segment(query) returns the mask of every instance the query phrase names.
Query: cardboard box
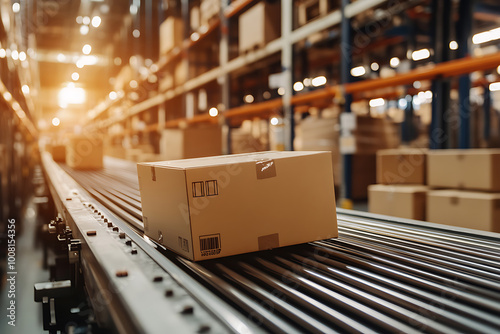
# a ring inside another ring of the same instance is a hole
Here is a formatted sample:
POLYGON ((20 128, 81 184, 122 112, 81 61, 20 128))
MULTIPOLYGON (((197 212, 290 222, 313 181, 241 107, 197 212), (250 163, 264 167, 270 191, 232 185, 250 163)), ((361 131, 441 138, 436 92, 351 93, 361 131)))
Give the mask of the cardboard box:
POLYGON ((427 193, 427 209, 426 217, 429 222, 437 223, 475 229, 500 233, 500 193, 489 193, 455 190, 434 190, 427 193))
POLYGON ((202 0, 200 4, 200 24, 203 25, 209 25, 211 20, 216 18, 219 14, 221 2, 220 0, 202 0))
POLYGON ((427 150, 423 149, 413 149, 406 148, 402 149, 394 149, 380 150, 377 152, 376 179, 378 184, 425 184, 426 160, 426 156, 427 150))
POLYGON ((329 238, 338 236, 330 152, 296 152, 266 152, 151 163, 138 163, 138 172, 145 231, 147 236, 183 256, 196 261, 263 250, 329 238))
POLYGON ((222 128, 218 126, 211 126, 197 127, 182 129, 165 129, 162 134, 160 151, 166 160, 173 160, 189 158, 195 158, 219 155, 222 154, 222 128))
POLYGON ((65 162, 66 160, 66 149, 65 145, 52 145, 51 148, 51 152, 53 160, 57 162, 65 162))
POLYGON ((173 49, 173 48, 182 44, 184 37, 184 28, 182 19, 173 16, 169 16, 161 23, 160 28, 159 37, 160 35, 160 55, 164 55, 173 49))
POLYGON ((239 16, 239 50, 240 54, 258 48, 262 48, 269 42, 280 37, 281 31, 281 23, 280 2, 273 4, 265 2, 259 2, 239 16))
POLYGON ((174 68, 174 82, 175 86, 179 86, 184 84, 188 79, 188 62, 184 60, 182 60, 176 64, 174 68))
POLYGON ((425 211, 426 195, 428 188, 422 185, 385 185, 378 184, 368 186, 368 202, 369 212, 410 219, 420 220, 425 221, 425 211))
POLYGON ((500 192, 500 149, 469 149, 465 150, 432 150, 428 152, 427 163, 427 169, 428 185, 434 187, 480 190, 500 192))
POLYGON ((71 135, 68 139, 68 143, 66 147, 66 162, 69 167, 76 169, 101 169, 103 166, 103 140, 101 135, 92 135, 71 135))
POLYGON ((307 0, 302 2, 298 5, 298 22, 299 26, 304 25, 312 20, 326 15, 329 9, 329 0, 307 0))

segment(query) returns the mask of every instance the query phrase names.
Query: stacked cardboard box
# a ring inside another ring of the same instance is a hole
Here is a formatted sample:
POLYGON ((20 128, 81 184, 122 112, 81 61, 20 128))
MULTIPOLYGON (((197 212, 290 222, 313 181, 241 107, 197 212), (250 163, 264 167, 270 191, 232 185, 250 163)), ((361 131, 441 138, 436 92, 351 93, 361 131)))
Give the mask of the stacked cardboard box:
POLYGON ((265 2, 259 2, 239 16, 239 52, 242 54, 255 49, 264 47, 269 42, 280 37, 281 31, 281 23, 280 2, 271 3, 265 2))
POLYGON ((331 5, 331 1, 327 0, 308 0, 301 2, 298 6, 298 25, 302 26, 314 19, 325 16, 330 9, 331 5))
POLYGON ((164 129, 160 141, 160 154, 167 160, 175 160, 179 159, 203 157, 218 155, 222 154, 222 128, 218 125, 214 125, 210 126, 193 127, 182 129, 164 129))
POLYGON ((200 8, 199 12, 200 18, 200 24, 203 25, 209 25, 211 21, 217 18, 219 14, 221 1, 219 0, 202 0, 200 4, 200 8))
POLYGON ((184 28, 182 19, 173 16, 169 16, 165 21, 161 23, 159 36, 160 38, 160 55, 164 55, 170 51, 175 47, 181 45, 184 37, 184 28))
POLYGON ((245 120, 240 127, 231 130, 231 153, 235 154, 265 151, 269 150, 269 126, 267 120, 256 119, 252 120, 245 120))
POLYGON ((425 200, 428 189, 425 185, 426 157, 426 150, 403 148, 405 149, 397 149, 381 150, 377 152, 376 170, 377 174, 377 184, 369 186, 368 190, 369 208, 370 212, 411 219, 421 220, 425 220, 425 200))
POLYGON ((400 145, 399 125, 387 119, 364 116, 358 116, 356 118, 356 128, 353 132, 356 143, 356 152, 361 153, 371 153, 375 154, 378 150, 396 148, 400 145))
POLYGON ((496 232, 500 232, 500 172, 500 149, 470 149, 466 150, 433 150, 428 153, 428 185, 435 188, 450 188, 445 190, 433 190, 428 193, 427 200, 427 220, 432 222, 496 232))
POLYGON ((301 151, 328 151, 332 152, 332 161, 335 185, 340 185, 341 179, 341 157, 339 147, 339 129, 338 118, 320 118, 311 116, 304 119, 296 126, 295 130, 294 149, 301 151))

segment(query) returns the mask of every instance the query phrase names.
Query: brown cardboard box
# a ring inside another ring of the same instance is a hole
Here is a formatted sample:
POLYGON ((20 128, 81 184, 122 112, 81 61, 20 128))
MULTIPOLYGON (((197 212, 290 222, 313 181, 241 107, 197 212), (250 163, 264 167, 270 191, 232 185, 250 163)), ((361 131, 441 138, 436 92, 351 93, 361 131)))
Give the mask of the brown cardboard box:
POLYGON ((495 232, 500 232, 500 193, 489 193, 455 190, 436 190, 427 192, 427 211, 426 216, 428 221, 430 222, 495 232))
POLYGON ((66 147, 66 162, 69 167, 76 169, 101 169, 103 166, 103 140, 101 135, 71 135, 68 140, 68 143, 66 147))
POLYGON ((240 54, 258 48, 262 48, 269 42, 279 37, 280 37, 281 26, 280 3, 271 4, 266 2, 259 2, 239 16, 239 50, 240 54))
POLYGON ((175 86, 179 86, 184 84, 188 79, 188 64, 186 60, 182 60, 176 64, 174 70, 174 82, 175 86))
POLYGON ((267 152, 138 164, 138 172, 144 222, 146 235, 157 242, 192 260, 203 260, 303 243, 338 236, 330 152, 296 152, 267 152))
POLYGON ((500 149, 468 149, 466 150, 432 150, 428 152, 427 163, 427 169, 428 185, 434 187, 466 189, 493 191, 500 192, 500 149))
POLYGON ((379 150, 377 153, 377 164, 376 168, 377 178, 377 183, 382 184, 425 184, 426 158, 427 149, 411 149, 405 148, 403 149, 395 149, 379 150))
POLYGON ((353 132, 356 142, 356 152, 361 153, 376 153, 377 150, 396 148, 400 145, 399 125, 387 119, 363 116, 356 115, 356 127, 353 132))
POLYGON ((219 0, 202 0, 200 4, 200 24, 203 25, 209 25, 212 19, 217 17, 219 13, 221 1, 219 0))
POLYGON ((425 220, 425 207, 427 187, 422 185, 385 185, 378 184, 368 186, 368 200, 369 212, 410 219, 425 220))
POLYGON ((205 126, 203 127, 197 127, 182 129, 167 129, 163 131, 160 150, 166 160, 172 160, 203 157, 218 155, 222 154, 222 131, 220 126, 205 126))
POLYGON ((301 2, 298 6, 298 22, 299 26, 305 25, 307 23, 312 20, 326 15, 329 9, 329 0, 308 0, 301 2))
POLYGON ((165 21, 161 23, 160 28, 160 48, 160 55, 164 55, 173 49, 173 48, 182 44, 184 35, 184 28, 182 19, 173 16, 169 16, 165 21))
POLYGON ((65 162, 66 160, 66 149, 65 145, 52 145, 51 148, 51 153, 54 161, 59 162, 65 162))

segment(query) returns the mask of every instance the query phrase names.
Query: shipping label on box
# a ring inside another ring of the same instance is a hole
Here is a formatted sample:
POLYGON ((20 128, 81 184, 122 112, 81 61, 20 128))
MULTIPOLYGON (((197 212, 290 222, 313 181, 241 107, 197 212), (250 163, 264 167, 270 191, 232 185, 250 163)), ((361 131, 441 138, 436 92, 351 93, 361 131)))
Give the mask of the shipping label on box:
POLYGON ((138 171, 145 231, 147 236, 181 255, 193 260, 202 260, 268 249, 330 238, 338 236, 337 228, 331 157, 330 152, 267 152, 138 164, 138 171))

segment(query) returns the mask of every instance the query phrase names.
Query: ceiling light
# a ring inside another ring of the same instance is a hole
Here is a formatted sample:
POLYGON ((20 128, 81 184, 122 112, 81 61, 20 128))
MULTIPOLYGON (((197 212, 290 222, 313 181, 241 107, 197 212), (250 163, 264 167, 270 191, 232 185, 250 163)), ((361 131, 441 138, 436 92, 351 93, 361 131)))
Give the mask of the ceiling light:
POLYGON ((494 82, 489 85, 489 90, 492 91, 499 91, 500 89, 500 82, 494 82))
POLYGON ((137 6, 132 4, 131 6, 130 4, 130 14, 135 15, 136 15, 138 11, 138 7, 137 6))
POLYGON ((218 114, 218 109, 214 107, 213 107, 209 109, 209 115, 212 117, 216 117, 218 114))
POLYGON ((263 94, 263 98, 266 99, 272 98, 271 97, 271 93, 269 91, 265 91, 263 94))
POLYGON ((64 62, 66 59, 65 55, 61 53, 60 52, 57 56, 57 61, 60 62, 64 62))
POLYGON ((480 44, 488 42, 495 40, 500 39, 500 28, 494 28, 496 29, 489 30, 481 33, 475 34, 472 38, 473 43, 476 44, 480 44))
POLYGON ((309 78, 305 78, 303 81, 304 86, 307 87, 311 86, 311 79, 309 78))
POLYGON ((75 72, 73 72, 71 76, 72 80, 76 81, 79 80, 79 73, 75 72))
POLYGON ((412 53, 412 59, 415 61, 417 61, 429 58, 430 56, 430 52, 428 49, 424 48, 424 49, 417 50, 412 53))
POLYGON ((294 91, 299 92, 297 91, 302 91, 304 88, 304 86, 302 82, 298 81, 299 82, 295 82, 293 86, 294 91))
POLYGON ((75 87, 73 83, 72 85, 71 83, 66 87, 62 88, 58 95, 58 101, 60 106, 62 107, 66 106, 70 104, 81 104, 85 102, 86 96, 85 91, 83 88, 75 87))
POLYGON ((326 84, 327 80, 325 76, 320 76, 313 78, 311 81, 312 86, 317 87, 321 86, 326 84))
POLYGON ((248 94, 249 95, 245 95, 244 100, 246 103, 250 103, 254 102, 254 97, 252 95, 248 94))
POLYGON ((11 53, 11 56, 13 60, 18 60, 19 55, 17 50, 13 50, 11 53))
POLYGON ((285 93, 285 88, 281 87, 277 89, 279 90, 277 91, 280 96, 283 96, 285 93))
POLYGON ((135 80, 131 80, 129 84, 131 88, 135 89, 136 88, 138 87, 138 82, 135 80))
POLYGON ((90 45, 89 44, 85 44, 82 49, 82 51, 85 55, 89 55, 92 49, 90 45))
POLYGON ((366 72, 365 67, 363 66, 358 66, 353 68, 352 68, 350 72, 352 76, 357 77, 364 75, 366 72))
POLYGON ((385 104, 385 100, 382 98, 377 98, 369 101, 370 108, 371 107, 379 107, 384 105, 385 104))
POLYGON ((55 116, 52 120, 52 125, 57 127, 58 126, 60 125, 60 119, 56 117, 55 116))
POLYGON ((99 16, 95 16, 93 17, 91 22, 92 26, 96 28, 100 26, 102 20, 101 19, 99 16))
POLYGON ((398 67, 400 63, 400 59, 398 57, 394 57, 390 59, 390 66, 394 68, 398 67))
POLYGON ((275 125, 274 126, 279 124, 279 121, 277 117, 272 117, 270 121, 271 125, 275 125))
POLYGON ((76 17, 76 21, 78 24, 82 24, 83 22, 83 17, 82 16, 78 16, 76 17))
POLYGON ((116 66, 120 66, 122 63, 122 59, 119 57, 115 57, 114 59, 114 63, 116 66))
POLYGON ((139 38, 140 36, 140 31, 138 29, 134 29, 132 33, 133 37, 135 38, 139 38))
POLYGON ((28 85, 23 85, 21 89, 24 94, 29 94, 30 90, 28 85))
POLYGON ((10 101, 12 98, 12 96, 10 92, 7 92, 3 93, 3 96, 6 101, 10 101))
POLYGON ((19 60, 21 61, 25 61, 27 58, 26 53, 24 51, 20 51, 22 52, 19 52, 19 60))
POLYGON ((379 68, 379 64, 376 62, 372 62, 374 63, 371 63, 370 67, 372 71, 378 71, 380 67, 379 68))
POLYGON ((89 31, 89 27, 87 25, 84 25, 80 26, 80 34, 83 35, 87 35, 89 31))
POLYGON ((2 48, 0 48, 0 58, 5 58, 6 56, 6 50, 2 48))
POLYGON ((457 50, 458 48, 458 43, 455 41, 450 41, 449 46, 450 49, 453 50, 457 50))
POLYGON ((115 91, 111 91, 108 96, 109 96, 110 100, 116 100, 118 96, 118 95, 115 91))
POLYGON ((406 109, 408 104, 407 100, 404 98, 402 98, 398 100, 398 105, 400 109, 406 109))
POLYGON ((421 82, 419 81, 415 81, 413 82, 413 86, 416 90, 417 89, 421 88, 421 82))
POLYGON ((15 2, 12 6, 12 9, 14 13, 18 13, 20 10, 20 4, 16 2, 16 4, 15 2))
POLYGON ((90 17, 86 16, 84 18, 83 16, 82 22, 84 25, 88 25, 92 22, 91 21, 90 17))

